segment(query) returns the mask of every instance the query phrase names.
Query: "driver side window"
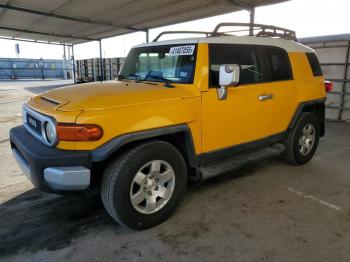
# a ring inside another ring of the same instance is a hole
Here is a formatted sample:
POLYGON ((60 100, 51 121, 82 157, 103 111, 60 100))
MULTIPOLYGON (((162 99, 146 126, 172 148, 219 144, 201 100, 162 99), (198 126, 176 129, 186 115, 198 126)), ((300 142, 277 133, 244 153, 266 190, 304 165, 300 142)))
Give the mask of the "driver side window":
POLYGON ((237 45, 217 44, 209 45, 210 64, 209 81, 209 87, 219 87, 219 73, 220 65, 225 64, 238 64, 240 67, 240 84, 248 84, 259 83, 264 81, 264 77, 258 58, 255 48, 251 46, 247 45, 237 45))

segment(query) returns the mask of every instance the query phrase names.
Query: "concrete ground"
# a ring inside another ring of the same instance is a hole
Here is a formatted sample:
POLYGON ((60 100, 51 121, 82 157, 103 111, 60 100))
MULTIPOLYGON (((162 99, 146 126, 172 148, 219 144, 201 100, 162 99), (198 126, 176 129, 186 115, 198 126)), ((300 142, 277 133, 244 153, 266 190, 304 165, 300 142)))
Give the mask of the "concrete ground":
POLYGON ((281 261, 285 262, 350 261, 350 124, 327 123, 327 136, 322 139, 317 153, 312 161, 305 166, 295 167, 276 160, 267 161, 228 175, 200 184, 189 186, 187 194, 174 215, 160 226, 141 232, 126 229, 113 222, 104 210, 98 194, 78 197, 65 197, 42 193, 35 190, 20 172, 11 155, 8 140, 8 130, 21 122, 20 116, 21 104, 31 95, 50 88, 49 85, 62 85, 66 82, 0 82, 0 182, 0 261, 178 261, 281 261))

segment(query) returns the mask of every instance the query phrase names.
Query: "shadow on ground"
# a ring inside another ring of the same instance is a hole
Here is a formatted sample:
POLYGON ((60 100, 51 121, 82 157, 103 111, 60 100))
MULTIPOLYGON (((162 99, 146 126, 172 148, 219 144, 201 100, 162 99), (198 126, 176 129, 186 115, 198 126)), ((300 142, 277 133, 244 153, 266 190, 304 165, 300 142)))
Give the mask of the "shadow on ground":
MULTIPOLYGON (((71 244, 72 239, 78 238, 90 233, 98 232, 106 228, 115 232, 119 235, 124 233, 131 234, 132 230, 125 230, 110 218, 104 209, 99 192, 95 191, 85 195, 77 196, 62 196, 40 192, 36 189, 32 189, 0 205, 0 234, 1 238, 0 249, 0 256, 16 254, 20 251, 28 251, 32 253, 41 250, 49 250, 49 251, 62 249, 71 244)), ((226 183, 230 180, 254 175, 254 170, 260 166, 257 164, 237 171, 233 174, 229 174, 206 181, 202 182, 191 183, 188 188, 186 197, 191 198, 192 193, 205 194, 206 190, 226 183)))
POLYGON ((73 237, 78 237, 88 231, 92 231, 98 228, 113 225, 115 228, 115 223, 112 221, 104 210, 99 194, 93 193, 82 196, 60 196, 42 193, 34 189, 32 189, 6 202, 0 206, 0 222, 1 226, 0 231, 1 240, 0 249, 0 255, 8 255, 16 253, 20 250, 25 250, 33 252, 43 249, 52 250, 61 249, 70 244, 73 237))

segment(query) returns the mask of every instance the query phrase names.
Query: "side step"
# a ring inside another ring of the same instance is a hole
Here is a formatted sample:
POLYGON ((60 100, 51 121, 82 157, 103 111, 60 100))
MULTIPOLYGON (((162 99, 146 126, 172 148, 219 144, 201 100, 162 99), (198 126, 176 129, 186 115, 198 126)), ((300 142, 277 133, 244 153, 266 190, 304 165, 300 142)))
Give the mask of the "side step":
POLYGON ((281 155, 285 150, 285 146, 281 144, 275 144, 275 145, 258 149, 257 150, 232 156, 231 158, 226 158, 219 162, 205 164, 199 168, 201 175, 201 180, 204 180, 212 178, 228 172, 234 171, 251 164, 254 163, 281 155))

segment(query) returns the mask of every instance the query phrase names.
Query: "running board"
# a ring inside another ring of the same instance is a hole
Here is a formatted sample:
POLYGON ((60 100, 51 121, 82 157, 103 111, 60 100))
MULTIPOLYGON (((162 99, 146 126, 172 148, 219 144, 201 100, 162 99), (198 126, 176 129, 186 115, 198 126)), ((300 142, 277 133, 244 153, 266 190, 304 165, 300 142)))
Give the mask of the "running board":
POLYGON ((199 168, 201 175, 201 180, 205 180, 221 175, 225 173, 234 171, 251 164, 281 155, 285 150, 285 146, 281 144, 275 144, 275 145, 259 149, 246 153, 238 154, 231 157, 218 162, 206 164, 199 168))

